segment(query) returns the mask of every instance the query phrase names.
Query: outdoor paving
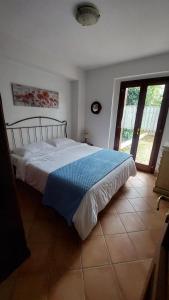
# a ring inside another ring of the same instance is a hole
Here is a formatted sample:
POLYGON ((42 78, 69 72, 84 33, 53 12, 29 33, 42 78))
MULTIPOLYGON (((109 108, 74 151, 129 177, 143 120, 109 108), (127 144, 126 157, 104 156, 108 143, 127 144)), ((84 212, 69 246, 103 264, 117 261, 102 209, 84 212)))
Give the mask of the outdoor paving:
MULTIPOLYGON (((141 163, 147 165, 149 164, 150 157, 152 148, 153 140, 154 140, 154 136, 152 135, 146 135, 140 140, 139 141, 138 147, 137 151, 136 162, 141 163)), ((120 149, 120 151, 130 153, 130 151, 131 145, 128 146, 122 149, 120 149)))

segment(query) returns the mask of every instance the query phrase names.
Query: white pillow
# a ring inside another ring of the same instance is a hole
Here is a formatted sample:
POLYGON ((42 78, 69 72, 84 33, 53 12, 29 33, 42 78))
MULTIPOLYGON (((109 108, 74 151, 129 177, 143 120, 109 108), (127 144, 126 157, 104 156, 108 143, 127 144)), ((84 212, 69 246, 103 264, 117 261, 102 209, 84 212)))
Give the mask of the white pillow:
POLYGON ((58 148, 63 148, 61 147, 69 146, 77 144, 77 142, 71 139, 67 138, 55 138, 57 139, 48 140, 48 143, 58 148))
POLYGON ((24 147, 20 147, 13 149, 13 153, 22 157, 26 157, 25 156, 32 153, 42 152, 46 153, 45 152, 53 150, 54 148, 53 146, 45 142, 40 142, 38 143, 33 143, 26 145, 22 146, 24 147))

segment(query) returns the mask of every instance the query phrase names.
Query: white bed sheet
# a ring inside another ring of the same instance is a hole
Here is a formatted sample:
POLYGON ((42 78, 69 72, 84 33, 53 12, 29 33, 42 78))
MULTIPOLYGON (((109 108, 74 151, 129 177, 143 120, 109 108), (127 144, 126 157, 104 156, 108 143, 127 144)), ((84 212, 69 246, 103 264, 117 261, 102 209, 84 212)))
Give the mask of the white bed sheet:
MULTIPOLYGON (((127 180, 131 176, 135 176, 136 170, 135 163, 131 157, 127 160, 97 183, 87 192, 83 198, 79 207, 73 217, 73 223, 81 238, 84 239, 87 237, 93 228, 97 223, 98 213, 105 207, 112 197, 118 190, 127 180)), ((58 150, 54 148, 51 152, 42 155, 38 154, 31 155, 31 157, 25 159, 17 156, 13 154, 11 155, 13 164, 16 166, 16 177, 24 181, 42 193, 44 193, 45 188, 47 180, 48 174, 61 167, 76 160, 96 152, 102 149, 97 147, 87 145, 87 144, 78 143, 72 146, 68 146, 63 149, 58 150)))

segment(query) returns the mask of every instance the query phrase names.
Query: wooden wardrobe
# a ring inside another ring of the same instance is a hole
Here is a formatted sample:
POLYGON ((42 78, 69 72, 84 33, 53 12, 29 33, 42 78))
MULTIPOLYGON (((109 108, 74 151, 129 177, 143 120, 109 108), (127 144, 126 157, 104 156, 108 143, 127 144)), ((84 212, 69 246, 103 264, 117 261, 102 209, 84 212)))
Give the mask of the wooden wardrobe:
POLYGON ((17 196, 14 176, 12 167, 11 163, 7 136, 4 118, 1 97, 0 95, 0 282, 2 281, 24 261, 30 254, 29 249, 27 248, 24 231, 21 218, 17 200, 17 196))

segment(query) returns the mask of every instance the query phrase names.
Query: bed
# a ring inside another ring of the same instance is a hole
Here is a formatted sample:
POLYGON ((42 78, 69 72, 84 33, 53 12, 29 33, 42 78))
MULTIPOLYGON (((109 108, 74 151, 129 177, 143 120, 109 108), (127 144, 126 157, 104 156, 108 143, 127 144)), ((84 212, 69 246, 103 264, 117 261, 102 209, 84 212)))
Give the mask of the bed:
MULTIPOLYGON (((11 124, 7 124, 7 130, 9 142, 11 150, 11 156, 12 162, 16 169, 16 177, 22 180, 43 194, 45 193, 46 188, 49 176, 54 172, 77 162, 101 153, 102 149, 98 147, 88 145, 84 143, 79 143, 67 138, 67 122, 63 121, 62 122, 52 118, 40 117, 35 118, 28 118, 11 124), (28 124, 24 126, 18 126, 18 124, 23 124, 23 122, 32 121, 32 119, 38 121, 39 125, 33 126, 28 124), (14 150, 19 149, 35 147, 36 151, 30 149, 26 155, 14 150), (54 122, 49 124, 48 125, 47 121, 54 122), (41 123, 45 120, 45 124, 41 123)), ((72 218, 72 222, 82 240, 86 239, 94 227, 97 223, 98 213, 105 208, 112 197, 127 180, 131 176, 135 176, 136 172, 135 164, 132 157, 128 156, 125 160, 93 185, 83 196, 72 218)), ((54 202, 57 203, 57 196, 54 202)))

